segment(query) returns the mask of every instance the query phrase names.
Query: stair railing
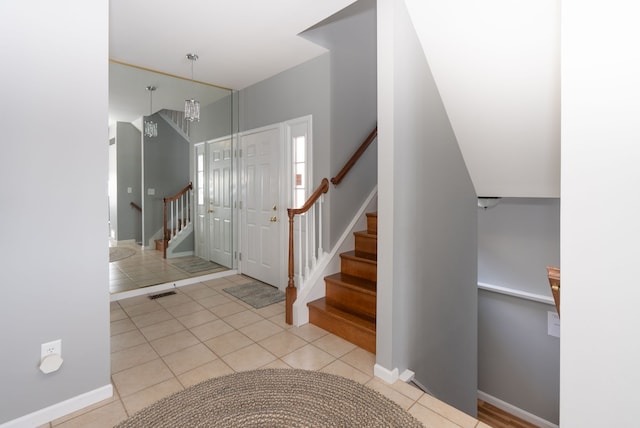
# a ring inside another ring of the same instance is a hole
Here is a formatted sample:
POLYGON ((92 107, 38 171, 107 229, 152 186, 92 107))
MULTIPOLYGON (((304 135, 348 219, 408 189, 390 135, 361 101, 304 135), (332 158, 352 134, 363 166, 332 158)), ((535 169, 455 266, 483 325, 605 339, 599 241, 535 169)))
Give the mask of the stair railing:
POLYGON ((172 239, 180 233, 186 226, 190 224, 192 220, 191 197, 191 190, 194 188, 191 182, 175 195, 171 197, 167 197, 163 198, 163 238, 164 242, 163 249, 163 257, 166 258, 166 254, 167 248, 172 239))
MULTIPOLYGON (((288 282, 286 290, 286 307, 285 320, 287 324, 293 324, 293 305, 297 297, 296 276, 301 284, 308 278, 315 265, 325 253, 322 244, 322 227, 323 223, 322 216, 322 205, 324 201, 324 195, 329 191, 329 182, 328 178, 323 178, 320 185, 300 208, 291 208, 287 209, 289 220, 288 273, 288 282), (297 247, 298 263, 296 263, 294 242, 297 234, 297 247), (295 226, 295 218, 296 214, 300 217, 297 230, 295 226)), ((363 142, 336 176, 329 180, 336 186, 340 183, 377 136, 377 126, 363 142)))

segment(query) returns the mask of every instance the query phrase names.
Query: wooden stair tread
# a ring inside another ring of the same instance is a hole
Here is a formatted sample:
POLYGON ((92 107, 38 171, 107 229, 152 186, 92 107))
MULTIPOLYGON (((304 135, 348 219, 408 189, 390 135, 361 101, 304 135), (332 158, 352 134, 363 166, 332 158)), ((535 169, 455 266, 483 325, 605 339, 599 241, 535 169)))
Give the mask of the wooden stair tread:
POLYGON ((354 235, 362 236, 365 237, 378 240, 377 239, 377 234, 369 233, 369 232, 365 230, 366 231, 360 231, 354 232, 354 235))
POLYGON ((376 332, 376 322, 375 318, 361 314, 352 313, 336 307, 326 302, 326 298, 321 298, 308 303, 308 306, 315 308, 335 318, 341 319, 341 320, 359 328, 371 332, 376 332))
POLYGON ((376 295, 377 291, 377 286, 376 281, 374 281, 340 272, 324 277, 326 281, 331 281, 339 284, 344 287, 355 289, 363 293, 372 295, 376 295))
POLYGON ((363 253, 356 255, 355 249, 351 251, 345 252, 340 254, 340 257, 345 258, 349 258, 354 260, 358 260, 366 263, 377 264, 377 255, 363 253))

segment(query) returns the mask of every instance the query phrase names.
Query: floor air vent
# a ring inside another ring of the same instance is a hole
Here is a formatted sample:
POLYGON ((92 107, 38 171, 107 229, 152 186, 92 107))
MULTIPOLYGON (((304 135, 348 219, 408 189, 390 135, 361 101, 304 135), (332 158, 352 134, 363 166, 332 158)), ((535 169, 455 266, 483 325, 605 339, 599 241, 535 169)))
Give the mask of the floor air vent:
POLYGON ((149 299, 155 299, 171 295, 175 295, 177 293, 174 291, 167 291, 169 292, 158 293, 160 294, 148 295, 149 299))

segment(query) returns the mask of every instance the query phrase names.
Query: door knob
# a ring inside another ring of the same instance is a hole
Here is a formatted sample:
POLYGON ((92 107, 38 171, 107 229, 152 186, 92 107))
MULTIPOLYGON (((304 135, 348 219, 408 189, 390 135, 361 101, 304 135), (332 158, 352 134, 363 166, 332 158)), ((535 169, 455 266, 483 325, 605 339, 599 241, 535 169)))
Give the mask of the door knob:
POLYGON ((270 222, 275 222, 277 221, 277 217, 275 216, 274 216, 270 218, 270 222))
POLYGON ((215 211, 213 209, 209 209, 208 212, 208 213, 212 213, 215 211))
POLYGON ((272 208, 273 211, 276 211, 277 210, 277 206, 275 204, 272 208))

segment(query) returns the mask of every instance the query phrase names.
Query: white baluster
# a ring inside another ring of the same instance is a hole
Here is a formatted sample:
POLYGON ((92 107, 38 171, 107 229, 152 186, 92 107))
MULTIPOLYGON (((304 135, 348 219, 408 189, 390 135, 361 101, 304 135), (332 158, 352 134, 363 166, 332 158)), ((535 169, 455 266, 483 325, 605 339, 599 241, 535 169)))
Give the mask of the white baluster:
POLYGON ((316 216, 315 212, 318 205, 319 204, 315 203, 314 204, 311 210, 312 222, 311 220, 312 228, 312 232, 311 239, 312 237, 311 251, 312 269, 316 269, 315 268, 318 258, 316 251, 316 216))
POLYGON ((302 284, 304 280, 302 254, 302 217, 306 215, 301 213, 300 218, 299 224, 298 243, 298 248, 299 256, 298 254, 299 266, 299 272, 300 280, 299 284, 301 285, 302 284))
POLYGON ((323 256, 324 255, 324 251, 322 245, 323 234, 322 231, 323 221, 322 212, 324 199, 324 195, 321 195, 318 201, 319 211, 319 219, 318 223, 319 227, 318 236, 318 256, 319 258, 323 256))
POLYGON ((305 277, 309 277, 309 217, 308 213, 309 212, 305 213, 305 277))

